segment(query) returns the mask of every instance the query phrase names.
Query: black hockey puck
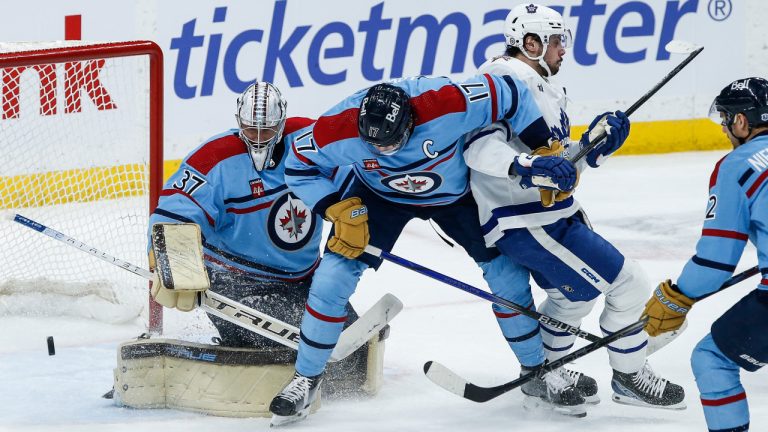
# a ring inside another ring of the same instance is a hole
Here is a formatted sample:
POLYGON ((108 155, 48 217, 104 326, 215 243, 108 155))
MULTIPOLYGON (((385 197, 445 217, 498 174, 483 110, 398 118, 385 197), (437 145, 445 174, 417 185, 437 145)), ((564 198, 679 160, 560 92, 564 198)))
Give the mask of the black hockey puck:
POLYGON ((53 336, 48 336, 47 339, 48 354, 51 356, 55 355, 55 351, 54 340, 53 336))

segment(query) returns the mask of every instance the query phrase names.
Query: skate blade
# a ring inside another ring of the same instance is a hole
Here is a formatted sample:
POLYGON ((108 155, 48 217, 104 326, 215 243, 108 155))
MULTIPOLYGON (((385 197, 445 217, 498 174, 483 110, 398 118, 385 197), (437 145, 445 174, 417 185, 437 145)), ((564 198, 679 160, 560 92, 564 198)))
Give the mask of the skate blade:
POLYGON ((641 400, 626 396, 614 393, 612 397, 613 401, 620 404, 627 405, 649 408, 672 410, 685 410, 687 406, 684 401, 682 401, 676 404, 668 405, 656 405, 650 404, 641 400))
POLYGON ((288 416, 281 416, 274 414, 271 419, 270 427, 279 427, 290 424, 298 422, 306 419, 309 413, 309 408, 305 408, 297 413, 296 415, 288 416))
POLYGON ((589 396, 585 396, 583 395, 586 404, 591 405, 596 405, 600 403, 601 401, 600 397, 596 394, 595 395, 589 396))
POLYGON ((565 406, 555 405, 535 396, 526 396, 524 398, 523 405, 524 409, 531 411, 547 411, 554 412, 561 415, 571 417, 582 418, 587 415, 586 408, 584 404, 573 406, 565 406))

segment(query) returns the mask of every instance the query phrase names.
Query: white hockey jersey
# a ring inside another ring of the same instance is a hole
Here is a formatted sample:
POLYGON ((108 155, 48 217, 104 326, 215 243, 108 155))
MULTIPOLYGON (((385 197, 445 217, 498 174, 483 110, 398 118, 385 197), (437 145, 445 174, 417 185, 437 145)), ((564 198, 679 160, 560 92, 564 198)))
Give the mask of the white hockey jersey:
MULTIPOLYGON (((519 178, 509 178, 508 169, 516 155, 533 152, 519 140, 505 123, 498 122, 474 133, 468 138, 464 155, 466 163, 471 168, 470 181, 472 192, 478 204, 480 219, 486 244, 490 247, 503 236, 503 231, 509 229, 547 225, 572 215, 578 211, 580 207, 577 201, 571 197, 548 208, 541 206, 538 188, 522 188, 519 178)), ((542 77, 530 66, 512 57, 501 56, 489 60, 480 67, 479 72, 500 75, 511 75, 527 84, 553 134, 553 138, 560 140, 566 149, 566 156, 580 151, 580 143, 570 141, 570 124, 566 112, 567 98, 563 87, 542 77)), ((583 159, 576 165, 580 173, 587 166, 583 159)))

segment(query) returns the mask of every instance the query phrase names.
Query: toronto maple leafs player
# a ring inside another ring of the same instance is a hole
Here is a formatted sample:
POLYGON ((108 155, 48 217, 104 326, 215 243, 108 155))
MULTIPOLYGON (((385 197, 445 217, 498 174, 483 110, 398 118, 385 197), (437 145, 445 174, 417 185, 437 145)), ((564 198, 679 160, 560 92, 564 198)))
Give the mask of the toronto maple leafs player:
MULTIPOLYGON (((571 35, 561 15, 553 9, 535 4, 522 4, 513 8, 505 20, 506 53, 489 60, 479 68, 481 73, 510 74, 527 85, 555 138, 565 144, 561 149, 536 148, 518 140, 505 123, 497 123, 474 135, 464 155, 471 172, 471 187, 478 204, 483 233, 488 246, 494 245, 516 263, 529 269, 535 281, 549 295, 539 311, 577 327, 595 304, 600 293, 605 296, 605 307, 600 319, 602 332, 609 334, 637 320, 650 287, 642 270, 592 229, 577 201, 568 193, 559 192, 553 197, 542 194, 535 187, 540 168, 552 158, 568 157, 605 130, 610 135, 577 164, 580 172, 589 167, 595 168, 620 147, 629 133, 629 118, 620 111, 598 115, 580 141, 571 142, 565 89, 551 78, 559 72, 571 35)), ((654 373, 646 361, 647 334, 641 331, 609 345, 608 351, 613 373, 614 401, 638 405, 669 408, 684 408, 684 390, 679 386, 671 383, 654 373)), ((536 321, 494 305, 496 315, 504 334, 521 363, 523 373, 547 360, 564 356, 573 346, 575 335, 541 326, 539 340, 536 321)), ((550 405, 570 415, 586 414, 577 397, 568 391, 573 383, 586 403, 598 403, 596 380, 577 372, 562 368, 522 387, 527 402, 550 405)), ((530 288, 515 291, 518 285, 503 291, 502 296, 519 304, 533 304, 530 288)))
MULTIPOLYGON (((312 119, 287 116, 287 104, 277 87, 267 82, 254 82, 238 97, 236 116, 239 128, 228 130, 206 141, 184 158, 179 168, 168 180, 162 191, 158 205, 150 219, 150 227, 157 222, 196 223, 201 229, 205 263, 213 291, 295 326, 299 325, 313 275, 320 262, 322 219, 288 189, 285 179, 286 140, 290 140, 290 135, 312 124, 312 119)), ((208 315, 220 334, 221 345, 229 347, 252 347, 271 349, 282 345, 214 316, 208 315)), ((342 169, 332 183, 332 188, 343 188, 351 179, 349 169, 342 169)), ((158 297, 158 301, 169 307, 178 307, 180 303, 171 298, 167 303, 158 297)), ((350 305, 346 305, 349 322, 357 318, 350 305)), ((363 356, 362 349, 348 360, 356 363, 355 355, 363 356)))
MULTIPOLYGON (((327 250, 313 280, 303 320, 295 377, 272 402, 273 425, 302 419, 314 397, 328 358, 338 339, 345 316, 344 306, 354 291, 363 271, 369 267, 378 268, 382 260, 363 253, 367 243, 387 251, 391 250, 407 222, 414 218, 431 219, 468 252, 481 268, 492 291, 497 292, 506 284, 527 283, 527 276, 494 248, 487 248, 480 233, 476 205, 469 191, 468 172, 462 156, 465 145, 463 134, 502 119, 530 146, 546 146, 551 135, 526 87, 511 77, 485 74, 457 83, 443 77, 417 77, 374 86, 355 93, 321 116, 311 129, 294 137, 286 164, 287 184, 308 206, 334 223, 334 229, 327 244, 327 250), (338 166, 354 166, 355 178, 347 194, 338 194, 328 177, 338 166)), ((549 183, 562 190, 571 190, 575 183, 575 170, 568 164, 561 164, 550 171, 549 183)))
POLYGON ((749 293, 713 322, 711 330, 696 346, 691 357, 691 364, 699 391, 707 425, 711 432, 739 432, 748 430, 750 421, 746 393, 740 381, 740 370, 757 371, 768 362, 768 221, 768 115, 768 80, 753 77, 734 81, 722 90, 711 106, 710 117, 720 125, 734 149, 716 164, 709 180, 709 195, 701 237, 696 245, 696 254, 687 262, 675 285, 669 279, 659 285, 646 305, 644 313, 650 318, 646 328, 651 335, 677 330, 682 324, 688 312, 698 299, 716 291, 732 274, 748 241, 757 248, 758 265, 763 277, 756 289, 749 293))

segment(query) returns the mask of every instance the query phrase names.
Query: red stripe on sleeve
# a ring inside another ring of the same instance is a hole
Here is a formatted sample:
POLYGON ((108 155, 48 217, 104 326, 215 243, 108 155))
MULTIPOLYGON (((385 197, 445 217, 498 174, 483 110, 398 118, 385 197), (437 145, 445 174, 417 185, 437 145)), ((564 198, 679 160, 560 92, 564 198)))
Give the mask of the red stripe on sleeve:
POLYGON ((717 399, 701 399, 701 404, 704 406, 720 406, 736 402, 742 400, 746 399, 746 392, 741 393, 728 397, 717 399))
POLYGON ((339 317, 334 317, 322 314, 318 312, 313 309, 307 304, 306 309, 309 314, 318 319, 325 322, 336 323, 344 323, 347 319, 346 315, 339 317))
POLYGON ((749 199, 757 190, 762 184, 768 176, 768 171, 766 171, 761 174, 748 190, 746 194, 749 199))
POLYGON ((211 226, 215 227, 215 221, 191 195, 182 190, 176 189, 165 189, 161 191, 160 196, 170 196, 176 194, 180 194, 184 196, 193 202, 197 206, 202 210, 206 218, 211 226))
POLYGON ((484 75, 488 82, 490 91, 491 98, 492 112, 492 121, 494 122, 498 120, 497 116, 498 112, 497 100, 495 82, 489 74, 484 74, 484 75))
POLYGON ((724 161, 725 157, 722 157, 716 164, 712 173, 711 173, 709 185, 709 189, 711 189, 715 186, 721 163, 724 161))
POLYGON ((244 208, 227 208, 226 211, 227 213, 242 214, 250 213, 266 208, 270 207, 274 201, 270 201, 255 206, 244 208))
POLYGON ((430 90, 410 99, 415 118, 415 125, 421 125, 447 114, 462 112, 466 112, 467 104, 464 94, 455 85, 447 85, 437 90, 430 90))
POLYGON ((283 133, 283 136, 290 134, 300 129, 302 129, 310 125, 316 121, 310 118, 298 117, 289 117, 286 121, 283 133))
POLYGON ((768 286, 768 279, 764 278, 762 278, 760 283, 761 285, 765 285, 768 286))
POLYGON ((729 238, 744 241, 748 241, 748 235, 746 234, 734 231, 715 229, 702 229, 702 236, 709 236, 716 237, 729 238))
POLYGON ((350 108, 336 115, 319 117, 313 128, 313 135, 316 145, 320 148, 337 141, 359 137, 358 129, 357 125, 359 108, 350 108))
POLYGON ((213 140, 207 143, 187 159, 187 164, 205 176, 220 162, 230 157, 246 153, 246 146, 237 135, 229 135, 213 140))

